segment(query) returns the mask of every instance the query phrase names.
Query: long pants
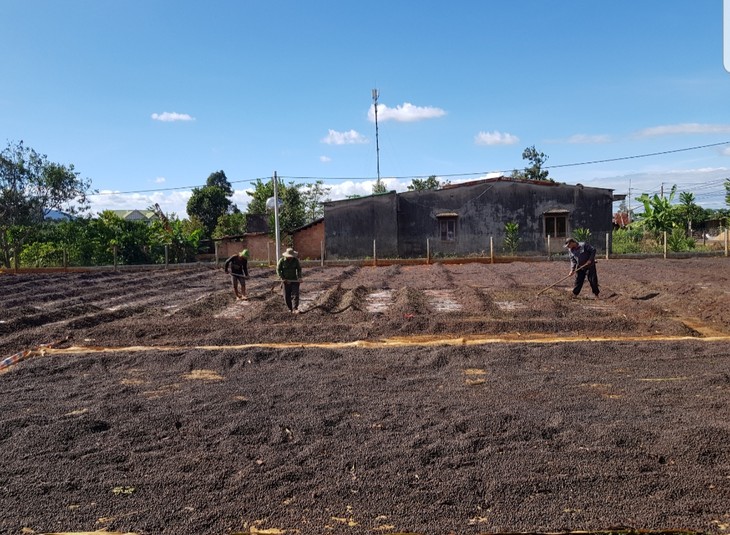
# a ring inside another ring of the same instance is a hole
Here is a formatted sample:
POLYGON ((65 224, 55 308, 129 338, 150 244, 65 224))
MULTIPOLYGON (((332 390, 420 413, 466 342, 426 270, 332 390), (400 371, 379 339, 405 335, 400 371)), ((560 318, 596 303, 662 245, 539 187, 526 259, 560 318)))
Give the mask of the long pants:
POLYGON ((300 286, 300 282, 289 282, 285 281, 283 285, 284 287, 284 296, 286 304, 290 311, 298 309, 299 304, 300 286))
POLYGON ((575 277, 575 282, 573 290, 573 294, 577 296, 581 292, 586 276, 594 295, 599 295, 599 288, 597 271, 595 265, 591 265, 576 272, 575 277))

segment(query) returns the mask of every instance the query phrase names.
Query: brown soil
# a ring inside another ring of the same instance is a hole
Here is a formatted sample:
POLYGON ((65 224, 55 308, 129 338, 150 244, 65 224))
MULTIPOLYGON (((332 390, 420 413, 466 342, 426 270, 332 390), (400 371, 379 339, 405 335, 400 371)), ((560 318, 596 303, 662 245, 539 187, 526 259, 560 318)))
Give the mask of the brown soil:
POLYGON ((620 526, 652 530, 682 529, 730 534, 730 260, 721 257, 677 260, 611 260, 598 263, 603 299, 594 301, 586 284, 580 299, 569 300, 570 279, 540 293, 568 273, 568 262, 306 268, 301 315, 287 311, 269 269, 252 269, 248 302, 236 302, 223 271, 211 269, 0 275, 0 359, 35 348, 0 376, 0 534, 106 530, 141 534, 318 533, 373 533, 472 534, 509 531, 601 530, 620 526))

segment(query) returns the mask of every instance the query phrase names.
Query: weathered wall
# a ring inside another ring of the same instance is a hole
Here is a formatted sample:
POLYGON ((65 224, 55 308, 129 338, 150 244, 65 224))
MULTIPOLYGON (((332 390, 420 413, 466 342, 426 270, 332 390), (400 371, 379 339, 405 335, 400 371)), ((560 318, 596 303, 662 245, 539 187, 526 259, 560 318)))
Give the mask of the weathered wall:
POLYGON ((489 254, 491 236, 495 254, 504 254, 505 223, 516 222, 519 226, 519 240, 518 253, 547 253, 544 213, 555 212, 567 214, 567 229, 565 235, 551 237, 551 251, 562 251, 565 238, 577 228, 588 228, 592 234, 591 242, 601 250, 605 249, 605 240, 612 230, 612 190, 543 182, 516 181, 509 179, 499 179, 452 186, 437 190, 415 191, 334 202, 325 205, 327 255, 332 258, 360 258, 372 255, 372 239, 378 239, 378 256, 425 257, 428 239, 431 255, 454 255, 489 254), (456 217, 456 235, 453 241, 441 240, 439 220, 444 216, 456 217))
POLYGON ((398 255, 397 195, 393 192, 389 193, 339 201, 324 203, 325 237, 326 259, 361 258, 373 255, 373 241, 376 241, 377 253, 378 257, 394 257, 398 255))
POLYGON ((293 234, 293 248, 298 251, 300 259, 321 259, 321 245, 325 238, 324 231, 325 227, 323 219, 304 228, 296 230, 293 234))
POLYGON ((249 260, 262 261, 267 261, 271 262, 275 257, 274 253, 275 249, 275 244, 266 233, 257 233, 255 234, 247 234, 239 237, 225 238, 218 241, 218 256, 219 260, 224 260, 233 255, 239 253, 245 248, 249 249, 249 260), (270 260, 269 256, 273 257, 270 260))

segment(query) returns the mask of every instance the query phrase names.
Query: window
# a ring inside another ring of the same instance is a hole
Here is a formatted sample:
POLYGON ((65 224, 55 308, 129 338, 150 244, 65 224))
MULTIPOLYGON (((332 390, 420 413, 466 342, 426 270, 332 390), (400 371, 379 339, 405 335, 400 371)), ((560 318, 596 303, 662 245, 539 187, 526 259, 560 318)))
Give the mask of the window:
POLYGON ((440 238, 443 241, 456 241, 456 225, 457 217, 443 217, 439 218, 440 238))
POLYGON ((568 218, 567 213, 546 213, 544 216, 545 226, 544 224, 545 231, 544 235, 556 238, 560 238, 567 237, 567 220, 568 218))

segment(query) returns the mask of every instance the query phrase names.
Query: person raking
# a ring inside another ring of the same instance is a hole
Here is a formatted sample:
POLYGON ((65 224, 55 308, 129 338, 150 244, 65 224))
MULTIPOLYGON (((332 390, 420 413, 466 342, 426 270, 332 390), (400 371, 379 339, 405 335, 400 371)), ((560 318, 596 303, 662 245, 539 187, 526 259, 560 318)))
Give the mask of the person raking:
POLYGON ((566 240, 565 245, 568 251, 571 268, 570 276, 575 274, 575 278, 574 287, 572 291, 572 297, 576 298, 580 293, 585 280, 587 278, 595 298, 598 299, 600 292, 595 258, 596 252, 595 248, 586 242, 579 242, 575 239, 571 237, 566 240))
POLYGON ((245 279, 249 277, 248 266, 248 259, 249 253, 248 249, 243 249, 239 254, 234 255, 227 259, 224 265, 225 273, 229 273, 229 268, 230 266, 231 277, 233 290, 237 300, 244 300, 248 299, 246 288, 245 279))

